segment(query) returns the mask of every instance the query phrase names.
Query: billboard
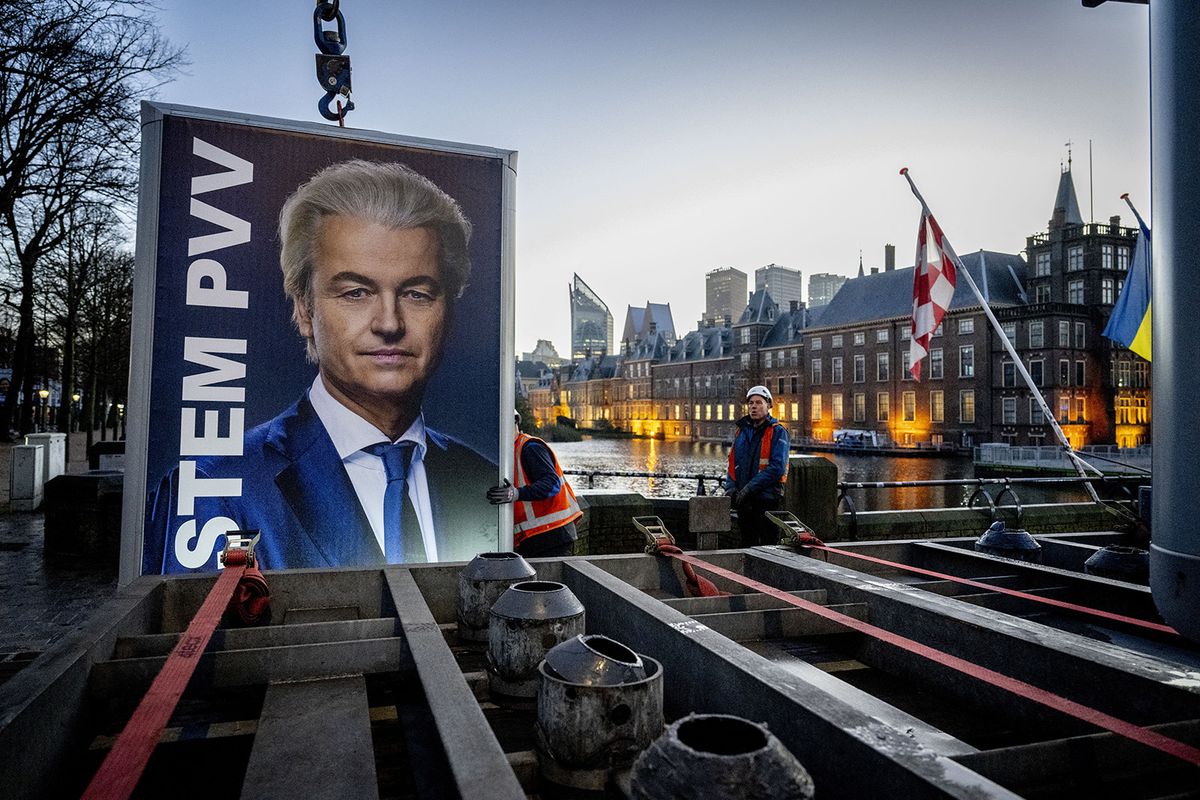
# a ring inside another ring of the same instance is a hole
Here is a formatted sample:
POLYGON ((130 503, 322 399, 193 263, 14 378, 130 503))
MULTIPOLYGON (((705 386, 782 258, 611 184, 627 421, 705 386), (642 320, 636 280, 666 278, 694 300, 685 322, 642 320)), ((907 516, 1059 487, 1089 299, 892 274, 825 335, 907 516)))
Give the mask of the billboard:
POLYGON ((214 570, 227 530, 258 529, 260 563, 267 569, 462 560, 511 545, 511 513, 487 504, 484 491, 512 470, 512 273, 515 152, 178 106, 145 102, 120 582, 145 574, 214 570))

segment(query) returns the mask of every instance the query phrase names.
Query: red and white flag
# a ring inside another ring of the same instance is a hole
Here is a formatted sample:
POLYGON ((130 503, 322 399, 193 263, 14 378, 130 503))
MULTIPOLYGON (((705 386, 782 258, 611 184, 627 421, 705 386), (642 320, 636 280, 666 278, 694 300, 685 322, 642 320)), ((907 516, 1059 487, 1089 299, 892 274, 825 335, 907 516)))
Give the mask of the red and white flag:
POLYGON ((937 329, 950 305, 955 290, 957 257, 931 213, 923 208, 918 235, 914 274, 910 354, 910 372, 918 382, 921 376, 921 360, 928 354, 931 335, 937 329))

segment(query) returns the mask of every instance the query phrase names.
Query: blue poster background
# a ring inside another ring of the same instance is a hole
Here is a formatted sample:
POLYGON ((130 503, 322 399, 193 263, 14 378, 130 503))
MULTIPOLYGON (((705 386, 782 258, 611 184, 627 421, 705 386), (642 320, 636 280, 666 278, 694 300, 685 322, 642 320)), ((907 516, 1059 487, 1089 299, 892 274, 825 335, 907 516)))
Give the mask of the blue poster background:
MULTIPOLYGON (((426 392, 423 408, 427 425, 462 441, 493 462, 498 462, 501 345, 502 159, 298 132, 166 114, 163 122, 156 262, 146 487, 152 493, 162 477, 178 466, 183 376, 207 369, 183 358, 185 336, 246 339, 247 355, 230 357, 245 362, 245 430, 274 417, 303 393, 317 372, 306 360, 304 342, 291 321, 291 304, 283 292, 279 255, 278 212, 287 196, 322 167, 352 158, 403 163, 431 180, 456 200, 472 225, 470 284, 456 304, 443 359, 426 392), (253 182, 204 193, 197 199, 251 223, 250 242, 188 257, 188 238, 221 231, 220 227, 191 215, 191 179, 223 171, 224 167, 192 153, 194 136, 253 164, 253 182), (187 267, 197 258, 211 258, 224 266, 228 289, 249 292, 249 308, 237 310, 186 305, 187 267)), ((145 540, 142 570, 158 573, 165 542, 145 540)), ((228 404, 188 402, 201 416, 206 408, 228 408, 228 404)), ((496 515, 483 498, 486 485, 479 486, 480 514, 496 515)))

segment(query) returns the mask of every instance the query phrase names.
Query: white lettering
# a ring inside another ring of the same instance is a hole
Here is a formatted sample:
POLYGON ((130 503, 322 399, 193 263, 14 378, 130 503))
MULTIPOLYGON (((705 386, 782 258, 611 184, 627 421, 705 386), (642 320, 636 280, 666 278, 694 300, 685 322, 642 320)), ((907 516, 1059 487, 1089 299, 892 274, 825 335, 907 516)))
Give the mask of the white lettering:
POLYGON ((187 361, 213 368, 211 372, 184 376, 183 381, 182 400, 189 401, 244 402, 245 387, 211 385, 245 379, 246 369, 245 364, 221 357, 213 353, 247 354, 247 340, 197 337, 185 337, 184 356, 187 361))
POLYGON ((196 462, 187 460, 179 462, 179 484, 177 508, 177 516, 195 516, 195 501, 197 497, 240 497, 242 490, 242 480, 238 478, 197 478, 196 473, 196 462))
POLYGON ((253 178, 253 164, 198 138, 193 137, 193 153, 228 169, 228 172, 192 177, 191 195, 195 195, 251 182, 253 178))
POLYGON ((197 259, 188 267, 186 299, 187 305, 246 309, 248 305, 248 291, 227 290, 226 272, 222 264, 212 259, 197 259), (210 286, 203 286, 205 280, 209 281, 210 286))
POLYGON ((224 229, 220 232, 188 238, 188 255, 193 256, 232 246, 248 243, 251 238, 251 223, 192 197, 190 211, 192 216, 212 223, 224 229))
POLYGON ((215 410, 205 410, 202 433, 196 436, 196 409, 184 406, 181 410, 180 455, 214 455, 237 456, 243 455, 244 409, 239 407, 229 409, 229 436, 219 436, 219 412, 215 410))
POLYGON ((197 538, 196 530, 197 520, 188 520, 181 525, 176 533, 174 543, 174 553, 177 561, 185 568, 196 569, 204 566, 212 559, 217 539, 238 527, 234 521, 226 517, 217 517, 205 523, 194 548, 188 546, 192 540, 197 538))

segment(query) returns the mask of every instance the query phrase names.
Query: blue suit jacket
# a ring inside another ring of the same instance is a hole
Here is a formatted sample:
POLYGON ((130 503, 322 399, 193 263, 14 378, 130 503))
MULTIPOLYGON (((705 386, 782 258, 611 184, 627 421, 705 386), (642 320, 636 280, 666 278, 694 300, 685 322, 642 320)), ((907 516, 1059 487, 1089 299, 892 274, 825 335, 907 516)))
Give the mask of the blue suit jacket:
MULTIPOLYGON (((242 491, 239 497, 196 497, 194 516, 177 516, 179 469, 173 469, 148 498, 142 570, 146 573, 168 573, 216 569, 218 555, 225 539, 203 529, 206 522, 221 516, 230 519, 241 529, 258 529, 263 536, 255 552, 263 569, 384 565, 385 559, 329 436, 306 395, 278 416, 246 433, 243 455, 202 458, 196 462, 197 478, 242 478, 242 491)), ((424 460, 439 560, 468 560, 479 552, 497 550, 498 511, 486 502, 485 489, 497 483, 498 465, 451 437, 426 428, 427 450, 424 460)))

